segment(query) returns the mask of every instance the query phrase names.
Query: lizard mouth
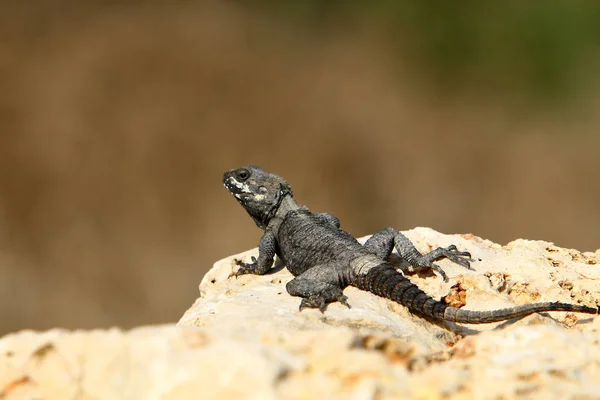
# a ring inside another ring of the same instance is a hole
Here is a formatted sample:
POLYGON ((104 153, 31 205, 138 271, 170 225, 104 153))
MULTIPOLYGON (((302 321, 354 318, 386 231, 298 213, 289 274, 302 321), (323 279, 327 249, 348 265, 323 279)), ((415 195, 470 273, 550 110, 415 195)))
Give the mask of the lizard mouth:
POLYGON ((225 179, 223 183, 225 188, 235 197, 239 199, 246 199, 252 197, 252 193, 248 193, 245 189, 244 191, 246 185, 237 182, 231 177, 225 179))

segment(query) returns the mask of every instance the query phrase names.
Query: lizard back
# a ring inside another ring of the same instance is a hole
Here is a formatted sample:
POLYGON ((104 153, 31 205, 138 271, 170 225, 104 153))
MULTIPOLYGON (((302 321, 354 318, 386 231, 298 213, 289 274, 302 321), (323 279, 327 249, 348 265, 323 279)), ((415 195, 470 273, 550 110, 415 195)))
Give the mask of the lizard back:
POLYGON ((279 247, 278 254, 291 273, 296 276, 317 265, 327 264, 332 261, 336 261, 342 264, 349 263, 352 259, 362 255, 368 254, 357 240, 350 234, 332 225, 306 209, 301 209, 288 212, 282 222, 276 234, 279 247))

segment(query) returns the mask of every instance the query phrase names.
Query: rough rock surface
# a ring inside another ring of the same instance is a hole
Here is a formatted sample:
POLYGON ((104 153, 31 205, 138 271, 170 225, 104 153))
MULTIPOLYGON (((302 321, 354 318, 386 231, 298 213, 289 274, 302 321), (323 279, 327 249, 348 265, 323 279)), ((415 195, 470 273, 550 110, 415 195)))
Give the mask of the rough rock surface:
MULTIPOLYGON (((284 268, 264 276, 233 277, 233 257, 248 259, 256 249, 217 262, 200 283, 201 296, 175 326, 139 328, 128 332, 116 330, 81 332, 50 331, 45 333, 23 332, 0 338, 0 399, 192 399, 235 398, 270 399, 341 398, 363 399, 412 398, 495 398, 561 398, 600 399, 600 317, 565 313, 537 315, 497 324, 439 327, 410 314, 401 306, 353 288, 345 289, 352 309, 333 303, 324 315, 316 310, 297 311, 300 300, 285 293, 285 283, 292 277, 284 268)), ((473 253, 475 272, 445 261, 439 262, 451 279, 447 284, 434 275, 410 277, 433 297, 445 297, 451 304, 482 310, 532 302, 556 300, 596 306, 600 303, 600 250, 590 254, 564 249, 542 241, 515 240, 504 247, 470 235, 444 235, 422 227, 406 233, 421 250, 454 244, 473 253)))

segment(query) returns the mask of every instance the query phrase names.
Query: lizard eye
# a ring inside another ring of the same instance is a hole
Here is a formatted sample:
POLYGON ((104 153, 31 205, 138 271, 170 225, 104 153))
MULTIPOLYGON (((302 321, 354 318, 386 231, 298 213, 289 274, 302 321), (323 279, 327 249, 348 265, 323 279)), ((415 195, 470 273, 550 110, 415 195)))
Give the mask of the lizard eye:
POLYGON ((243 168, 240 169, 236 171, 236 177, 238 181, 242 182, 246 180, 250 177, 250 173, 247 169, 243 168))

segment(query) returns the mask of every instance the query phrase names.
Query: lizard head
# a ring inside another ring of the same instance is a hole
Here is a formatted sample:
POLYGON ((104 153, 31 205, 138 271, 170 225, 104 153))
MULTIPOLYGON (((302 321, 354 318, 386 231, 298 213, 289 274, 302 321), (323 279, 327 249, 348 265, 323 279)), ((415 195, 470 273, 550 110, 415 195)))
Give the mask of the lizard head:
POLYGON ((259 166, 250 165, 230 170, 224 173, 223 182, 225 187, 237 200, 250 215, 258 226, 262 229, 266 229, 267 225, 276 212, 285 196, 292 196, 292 192, 291 188, 283 178, 263 170, 259 166))

